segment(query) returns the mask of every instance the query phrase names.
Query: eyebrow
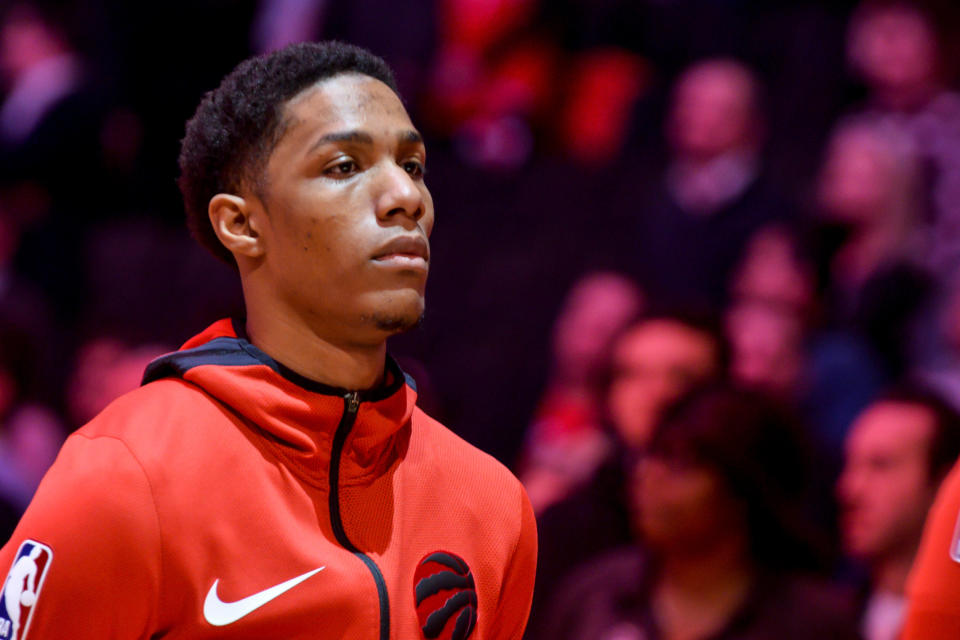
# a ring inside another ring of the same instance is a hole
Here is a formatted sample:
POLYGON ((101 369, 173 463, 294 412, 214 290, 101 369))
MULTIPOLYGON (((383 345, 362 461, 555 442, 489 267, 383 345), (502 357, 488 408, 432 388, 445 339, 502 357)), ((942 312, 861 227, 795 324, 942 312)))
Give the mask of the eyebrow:
MULTIPOLYGON (((367 132, 360 130, 348 130, 350 131, 335 132, 329 133, 322 136, 315 141, 308 150, 308 155, 313 153, 317 149, 326 144, 343 142, 356 143, 370 145, 374 143, 373 137, 367 132)), ((397 135, 399 142, 406 144, 418 144, 423 143, 423 138, 421 134, 415 130, 408 130, 402 132, 397 135)))
POLYGON ((399 141, 403 143, 414 144, 418 144, 423 143, 423 137, 418 131, 414 130, 407 130, 398 135, 399 141))

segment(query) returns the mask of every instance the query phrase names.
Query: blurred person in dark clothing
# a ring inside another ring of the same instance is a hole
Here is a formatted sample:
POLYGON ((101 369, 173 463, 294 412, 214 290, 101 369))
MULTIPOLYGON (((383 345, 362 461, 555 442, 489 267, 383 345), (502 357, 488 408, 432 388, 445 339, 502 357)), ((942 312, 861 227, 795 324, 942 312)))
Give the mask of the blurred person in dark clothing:
POLYGON ((929 246, 921 229, 922 204, 919 198, 919 167, 909 141, 896 131, 868 121, 855 119, 844 123, 833 133, 818 184, 819 220, 824 231, 835 235, 833 248, 824 243, 819 258, 827 275, 826 294, 834 325, 854 331, 867 342, 882 364, 884 374, 891 380, 901 376, 908 370, 916 335, 914 323, 930 300, 933 283, 924 261, 929 253, 929 246))
POLYGON ((421 93, 434 53, 438 14, 437 3, 432 0, 415 0, 411 2, 398 3, 387 0, 353 0, 349 2, 331 2, 327 0, 259 0, 251 31, 251 44, 255 53, 269 52, 297 42, 321 40, 342 40, 372 50, 389 61, 397 76, 398 86, 404 94, 415 100, 421 93))
POLYGON ((732 301, 725 313, 725 327, 731 346, 731 377, 742 384, 763 390, 796 407, 804 417, 816 443, 822 447, 834 472, 827 472, 823 488, 829 497, 841 462, 844 438, 850 424, 856 416, 875 396, 884 384, 884 375, 875 357, 865 342, 856 335, 824 324, 825 303, 817 289, 815 267, 797 232, 787 227, 776 225, 761 230, 752 237, 731 282, 732 301))
POLYGON ((960 415, 941 398, 929 390, 915 386, 900 386, 880 395, 856 420, 848 437, 846 463, 837 488, 842 514, 844 547, 849 554, 864 563, 868 576, 861 627, 864 640, 894 640, 899 637, 906 609, 905 584, 920 542, 925 519, 941 483, 960 454, 960 415))
POLYGON ((762 394, 721 386, 696 390, 683 398, 657 423, 648 448, 639 459, 631 485, 636 536, 632 543, 591 561, 564 583, 544 621, 543 639, 680 640, 749 640, 829 638, 833 640, 857 638, 852 609, 840 590, 812 576, 819 554, 815 535, 806 529, 801 515, 806 467, 804 442, 790 415, 762 394))
POLYGON ((0 198, 0 317, 3 323, 14 327, 29 339, 35 350, 35 367, 38 392, 53 395, 58 386, 55 358, 59 355, 57 336, 55 335, 49 302, 39 287, 21 274, 14 263, 14 259, 21 246, 23 222, 14 211, 16 207, 0 198))
POLYGON ((66 434, 58 417, 49 406, 49 400, 39 386, 38 346, 33 337, 14 321, 9 321, 0 311, 0 539, 5 541, 13 531, 20 516, 29 503, 42 477, 54 459, 66 434))
POLYGON ((540 513, 590 478, 599 463, 609 452, 610 442, 602 426, 602 385, 612 340, 638 315, 642 305, 642 294, 631 280, 612 272, 598 272, 585 275, 574 284, 554 325, 553 336, 553 364, 548 385, 527 435, 519 476, 524 484, 535 513, 540 513))
POLYGON ((729 277, 751 233, 772 221, 792 217, 792 208, 764 176, 761 151, 765 135, 759 85, 751 70, 737 61, 726 59, 707 59, 688 68, 676 83, 665 126, 670 150, 665 171, 645 194, 633 183, 617 208, 630 217, 622 222, 624 268, 635 274, 653 301, 674 305, 697 305, 720 309, 725 301, 729 277))
POLYGON ((101 217, 112 202, 113 190, 104 188, 103 153, 101 142, 105 115, 105 94, 88 64, 72 44, 66 23, 68 14, 47 3, 14 2, 0 10, 0 76, 4 89, 0 112, 0 196, 8 207, 14 207, 24 229, 23 245, 17 255, 17 264, 22 273, 42 286, 64 321, 82 304, 78 263, 84 224, 101 217))
POLYGON ((809 267, 799 256, 789 231, 784 228, 773 226, 758 230, 749 240, 731 281, 731 302, 724 314, 725 330, 731 346, 731 378, 742 384, 760 389, 789 402, 795 401, 803 385, 805 359, 804 348, 805 333, 814 304, 813 279, 809 267))
POLYGON ((930 241, 926 260, 942 280, 950 277, 960 265, 960 94, 948 89, 950 59, 945 48, 954 37, 942 28, 951 22, 927 11, 918 3, 904 0, 880 1, 867 0, 854 12, 848 31, 848 57, 853 70, 863 79, 869 90, 869 101, 863 110, 863 116, 901 132, 913 142, 924 169, 923 184, 930 211, 925 220, 930 241))
POLYGON ((592 556, 627 543, 631 536, 626 490, 628 472, 626 466, 631 456, 647 445, 655 423, 664 408, 694 384, 725 378, 728 362, 728 347, 719 326, 709 318, 690 313, 672 312, 649 315, 625 330, 613 345, 606 395, 606 410, 613 444, 588 482, 538 516, 539 546, 537 581, 530 624, 540 630, 546 622, 545 609, 557 587, 572 569, 592 556))

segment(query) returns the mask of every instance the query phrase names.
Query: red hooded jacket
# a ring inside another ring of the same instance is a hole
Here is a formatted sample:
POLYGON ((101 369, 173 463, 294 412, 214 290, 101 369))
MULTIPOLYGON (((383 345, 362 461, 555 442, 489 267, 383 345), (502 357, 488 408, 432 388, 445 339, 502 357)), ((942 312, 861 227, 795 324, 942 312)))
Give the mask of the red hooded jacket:
POLYGON ((296 375, 265 355, 224 319, 147 368, 143 387, 120 398, 68 439, 12 537, 0 553, 0 566, 11 568, 0 599, 0 640, 203 638, 520 639, 529 609, 535 573, 536 530, 531 508, 518 481, 494 459, 469 445, 415 407, 416 389, 390 359, 385 387, 363 393, 329 388, 296 375))

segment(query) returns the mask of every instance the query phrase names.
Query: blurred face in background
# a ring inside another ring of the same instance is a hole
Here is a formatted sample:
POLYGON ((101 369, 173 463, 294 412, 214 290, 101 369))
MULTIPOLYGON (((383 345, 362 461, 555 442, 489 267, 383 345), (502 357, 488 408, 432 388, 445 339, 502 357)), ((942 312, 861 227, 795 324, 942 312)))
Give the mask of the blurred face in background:
POLYGON ((718 541, 727 539, 731 535, 742 535, 746 530, 744 508, 731 494, 725 483, 716 471, 695 461, 657 456, 644 456, 638 464, 634 476, 634 504, 633 513, 637 532, 655 553, 668 553, 674 551, 688 555, 691 551, 710 549, 718 541))
POLYGON ((629 446, 642 447, 648 442, 654 424, 663 408, 694 384, 717 374, 717 345, 711 335, 670 319, 651 319, 640 323, 621 337, 613 348, 612 375, 608 398, 608 408, 614 428, 629 446))
POLYGON ((849 40, 849 56, 855 68, 881 101, 892 107, 909 107, 913 99, 926 97, 931 87, 935 86, 938 72, 938 56, 936 35, 926 17, 915 9, 905 5, 898 5, 873 11, 854 23, 849 40))
POLYGON ((786 231, 775 227, 762 229, 752 236, 731 281, 731 289, 735 297, 762 300, 794 308, 801 314, 807 311, 814 301, 814 278, 811 267, 799 257, 792 240, 786 231))
POLYGON ((818 198, 825 217, 831 221, 854 226, 871 224, 887 214, 898 199, 906 178, 898 168, 897 162, 890 149, 878 135, 865 126, 854 126, 840 130, 831 141, 819 183, 818 198))
POLYGON ((591 377, 598 373, 606 356, 611 341, 640 310, 641 298, 638 289, 626 278, 612 273, 588 275, 577 282, 570 293, 554 327, 553 336, 555 359, 559 377, 566 380, 591 377))
POLYGON ((762 388, 779 395, 791 395, 797 389, 802 367, 802 323, 797 313, 785 306, 761 301, 746 300, 737 303, 727 312, 726 327, 732 351, 731 377, 748 385, 762 388))
POLYGON ((867 408, 856 420, 847 440, 845 465, 838 484, 838 492, 842 513, 842 530, 845 549, 851 554, 869 561, 900 553, 912 553, 919 542, 925 518, 936 492, 937 484, 931 480, 928 467, 929 447, 934 428, 934 417, 931 411, 919 405, 882 401, 867 408))
POLYGON ((65 48, 57 34, 47 25, 36 11, 27 4, 17 4, 11 8, 0 25, 0 72, 6 81, 12 81, 38 63, 62 52, 65 48))
POLYGON ((668 119, 668 138, 675 152, 682 158, 697 162, 705 162, 729 152, 748 149, 754 144, 757 132, 754 82, 749 72, 737 63, 725 61, 711 61, 696 65, 682 75, 676 86, 668 119))

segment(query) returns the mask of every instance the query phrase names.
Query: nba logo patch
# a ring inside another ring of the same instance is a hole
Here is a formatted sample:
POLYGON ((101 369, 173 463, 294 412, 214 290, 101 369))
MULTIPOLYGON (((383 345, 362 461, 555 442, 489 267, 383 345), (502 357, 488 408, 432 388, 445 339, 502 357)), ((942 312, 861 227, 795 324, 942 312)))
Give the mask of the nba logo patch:
POLYGON ((0 640, 25 640, 33 612, 45 579, 53 554, 52 550, 47 546, 32 540, 25 540, 20 546, 3 586, 0 596, 0 640))

